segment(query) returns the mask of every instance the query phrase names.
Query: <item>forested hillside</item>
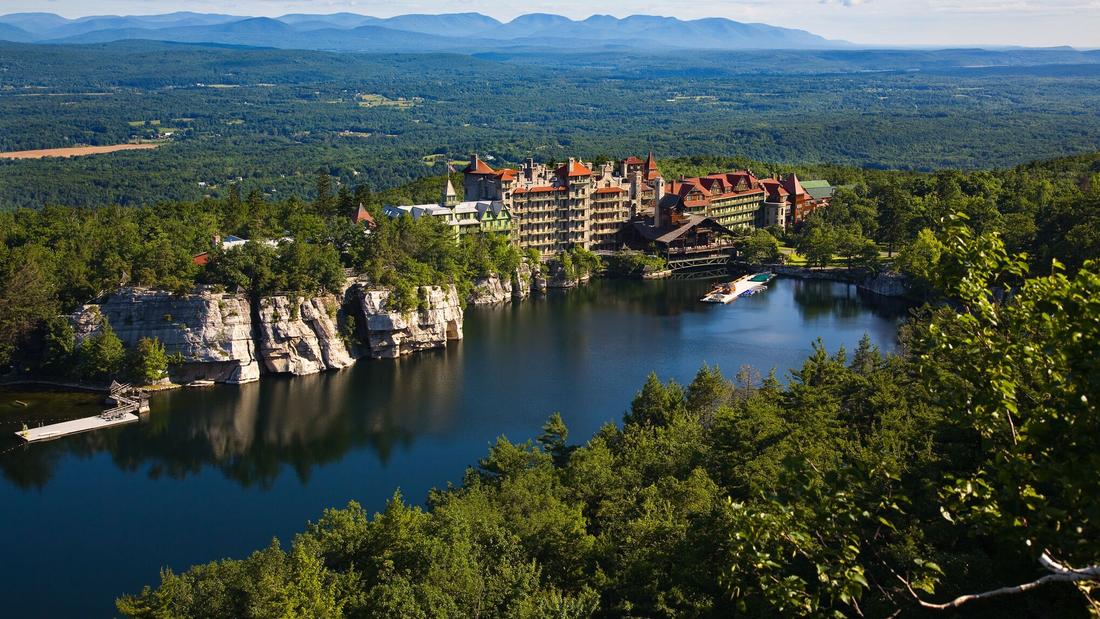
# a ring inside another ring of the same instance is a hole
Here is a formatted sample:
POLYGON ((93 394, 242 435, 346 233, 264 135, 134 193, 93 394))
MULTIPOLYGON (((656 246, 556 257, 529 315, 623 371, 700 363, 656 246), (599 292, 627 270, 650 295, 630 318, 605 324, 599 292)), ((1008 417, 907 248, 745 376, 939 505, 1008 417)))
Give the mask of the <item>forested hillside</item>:
POLYGON ((134 41, 94 46, 0 45, 0 152, 149 140, 162 142, 158 149, 69 159, 0 160, 0 207, 131 205, 226 196, 227 187, 239 178, 273 198, 308 195, 309 180, 321 169, 347 184, 366 184, 377 190, 441 172, 437 155, 460 159, 475 150, 499 163, 533 156, 543 159, 619 157, 653 150, 660 156, 743 156, 759 161, 836 164, 895 169, 988 168, 1100 149, 1100 64, 1070 64, 1066 56, 1004 52, 1002 68, 964 69, 959 64, 992 61, 988 53, 790 52, 612 57, 510 55, 507 62, 457 55, 365 55, 211 47, 134 41))
POLYGON ((396 494, 382 513, 371 516, 355 504, 327 512, 283 549, 276 541, 244 560, 223 560, 178 574, 165 570, 159 587, 119 598, 118 609, 129 617, 224 617, 257 616, 483 617, 916 616, 922 608, 962 608, 967 617, 1083 617, 1098 607, 1090 587, 1100 573, 1096 515, 1100 506, 1094 466, 1100 428, 1097 416, 1100 276, 1093 261, 1072 276, 1028 277, 1026 265, 1008 255, 997 237, 955 226, 938 236, 946 249, 938 271, 946 295, 960 307, 929 311, 904 330, 902 353, 884 357, 865 340, 854 352, 816 350, 787 382, 743 368, 732 381, 705 365, 687 387, 650 376, 619 425, 609 424, 582 445, 571 440, 560 416, 551 416, 536 442, 514 443, 502 437, 458 485, 431 492, 424 508, 396 494), (1009 301, 993 301, 988 291, 1005 285, 1020 287, 1009 301), (1019 590, 997 588, 1027 583, 1019 590))

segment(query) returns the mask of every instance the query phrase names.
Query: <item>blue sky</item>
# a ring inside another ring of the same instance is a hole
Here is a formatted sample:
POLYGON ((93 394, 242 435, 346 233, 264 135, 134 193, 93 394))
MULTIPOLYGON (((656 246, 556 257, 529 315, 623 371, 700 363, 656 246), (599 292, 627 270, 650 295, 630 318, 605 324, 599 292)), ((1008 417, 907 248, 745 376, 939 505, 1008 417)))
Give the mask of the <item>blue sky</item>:
POLYGON ((480 12, 506 21, 521 13, 548 12, 581 19, 595 13, 623 16, 634 14, 670 15, 686 19, 715 16, 805 29, 830 38, 844 39, 858 43, 896 45, 958 45, 971 44, 1039 46, 1070 45, 1100 49, 1100 0, 649 0, 593 2, 589 0, 526 0, 509 2, 478 0, 451 2, 433 0, 87 0, 0 0, 0 12, 45 11, 72 17, 94 14, 152 14, 183 10, 248 15, 276 16, 292 12, 329 13, 346 11, 382 17, 406 13, 480 12))

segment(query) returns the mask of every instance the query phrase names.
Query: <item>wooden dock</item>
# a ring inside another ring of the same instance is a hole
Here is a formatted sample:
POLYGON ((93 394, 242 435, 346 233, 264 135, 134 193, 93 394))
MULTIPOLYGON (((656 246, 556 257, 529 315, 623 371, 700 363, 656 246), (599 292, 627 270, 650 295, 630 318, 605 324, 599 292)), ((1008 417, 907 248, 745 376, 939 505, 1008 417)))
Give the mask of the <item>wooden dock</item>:
POLYGON ((26 428, 14 434, 28 443, 59 438, 64 436, 126 424, 140 420, 139 413, 147 411, 148 406, 145 394, 129 385, 112 382, 110 389, 110 397, 116 404, 113 408, 103 411, 100 415, 32 428, 26 428))

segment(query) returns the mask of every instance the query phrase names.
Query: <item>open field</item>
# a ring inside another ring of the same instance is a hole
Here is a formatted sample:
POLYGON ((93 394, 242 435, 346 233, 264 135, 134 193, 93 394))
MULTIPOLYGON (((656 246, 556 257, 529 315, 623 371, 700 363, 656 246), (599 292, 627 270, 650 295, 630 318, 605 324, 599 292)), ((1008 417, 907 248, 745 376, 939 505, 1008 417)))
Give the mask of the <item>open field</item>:
POLYGON ((142 143, 138 144, 122 144, 103 146, 89 146, 17 151, 6 152, 0 153, 0 159, 39 159, 49 157, 75 157, 129 150, 141 150, 154 149, 162 144, 156 143, 142 143))

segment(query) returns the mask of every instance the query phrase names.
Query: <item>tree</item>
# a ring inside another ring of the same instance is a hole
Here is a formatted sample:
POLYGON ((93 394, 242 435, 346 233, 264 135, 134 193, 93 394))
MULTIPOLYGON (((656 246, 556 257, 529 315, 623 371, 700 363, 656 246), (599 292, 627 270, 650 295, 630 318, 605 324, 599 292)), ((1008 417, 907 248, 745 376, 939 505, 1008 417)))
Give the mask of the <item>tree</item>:
POLYGON ((835 230, 830 226, 819 223, 809 224, 799 239, 797 246, 798 252, 804 256, 810 266, 828 266, 837 250, 837 240, 835 230))
POLYGON ((113 377, 122 370, 126 355, 125 348, 111 327, 107 319, 103 317, 102 322, 98 330, 84 339, 80 348, 80 361, 81 373, 84 378, 95 380, 103 380, 113 377))
POLYGON ((10 363, 17 349, 21 348, 35 330, 58 311, 57 294, 50 254, 45 248, 31 244, 9 251, 0 244, 0 368, 10 363))
POLYGON ((648 376, 642 389, 633 399, 630 412, 624 417, 624 423, 631 424, 667 425, 678 415, 683 412, 686 404, 683 389, 674 381, 670 381, 668 385, 663 384, 654 372, 648 376))
POLYGON ((750 263, 769 263, 776 262, 780 256, 780 246, 778 240, 766 230, 757 229, 743 239, 739 252, 741 259, 750 263))
POLYGON ((129 363, 133 376, 142 384, 153 384, 167 377, 168 359, 164 346, 157 338, 141 338, 131 354, 129 363))
POLYGON ((331 216, 335 214, 336 210, 337 202, 336 198, 333 194, 332 183, 332 178, 326 171, 318 171, 316 179, 316 194, 313 204, 314 212, 322 216, 331 216))
POLYGON ((999 238, 992 235, 976 236, 962 226, 951 228, 945 245, 959 268, 947 272, 943 290, 960 303, 961 311, 941 309, 922 332, 921 371, 959 429, 980 435, 981 452, 973 464, 949 478, 942 491, 944 518, 978 527, 992 535, 1013 541, 1047 570, 1048 575, 1032 583, 961 598, 931 607, 956 607, 978 598, 1017 593, 1051 582, 1076 583, 1087 596, 1100 581, 1100 494, 1094 465, 1100 445, 1100 321, 1100 262, 1086 262, 1075 276, 1067 277, 1056 263, 1053 275, 1025 280, 1015 293, 999 302, 990 291, 1021 280, 1028 272, 1023 256, 1009 256, 999 238))
POLYGON ((938 285, 939 275, 939 264, 946 247, 929 228, 922 229, 916 238, 899 252, 894 264, 903 273, 910 277, 911 286, 916 290, 927 294, 935 290, 938 285))
POLYGON ((878 238, 887 244, 888 255, 892 257, 896 247, 907 238, 907 230, 912 208, 912 196, 894 183, 888 185, 877 194, 878 227, 879 233, 878 238))

